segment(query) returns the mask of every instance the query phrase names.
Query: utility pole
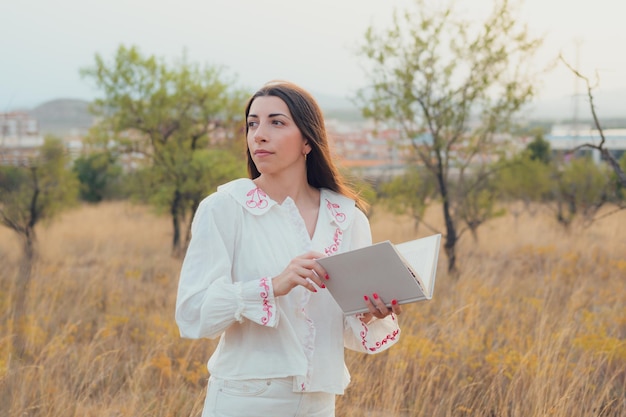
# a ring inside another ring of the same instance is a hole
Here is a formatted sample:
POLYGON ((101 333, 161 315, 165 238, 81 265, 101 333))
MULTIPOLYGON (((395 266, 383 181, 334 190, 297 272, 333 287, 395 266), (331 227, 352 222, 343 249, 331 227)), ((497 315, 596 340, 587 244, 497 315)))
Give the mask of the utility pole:
MULTIPOLYGON (((573 111, 573 116, 572 120, 574 133, 574 138, 577 143, 579 135, 579 100, 580 96, 579 87, 579 77, 575 76, 574 79, 573 111)), ((580 48, 582 44, 582 39, 577 37, 574 41, 575 45, 575 68, 580 70, 580 48)))

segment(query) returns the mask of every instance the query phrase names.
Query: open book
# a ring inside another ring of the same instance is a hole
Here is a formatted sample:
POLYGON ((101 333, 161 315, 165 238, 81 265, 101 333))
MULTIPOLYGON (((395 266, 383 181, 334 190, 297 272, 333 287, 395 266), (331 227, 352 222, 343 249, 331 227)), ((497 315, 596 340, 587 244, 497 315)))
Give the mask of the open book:
POLYGON ((368 311, 364 301, 364 295, 370 296, 376 292, 388 307, 394 298, 400 304, 404 304, 432 298, 436 275, 441 233, 395 245, 388 241, 377 243, 370 246, 318 259, 317 262, 325 268, 330 278, 325 284, 329 291, 346 315, 368 311))

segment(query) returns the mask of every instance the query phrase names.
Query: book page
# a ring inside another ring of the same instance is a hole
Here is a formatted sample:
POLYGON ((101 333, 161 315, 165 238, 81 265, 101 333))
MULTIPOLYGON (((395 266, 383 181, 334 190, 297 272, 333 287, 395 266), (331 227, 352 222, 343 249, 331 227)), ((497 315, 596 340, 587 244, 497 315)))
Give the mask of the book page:
POLYGON ((438 258, 438 254, 440 246, 441 234, 437 234, 431 236, 394 245, 396 249, 409 264, 414 271, 418 274, 427 298, 432 298, 438 258))

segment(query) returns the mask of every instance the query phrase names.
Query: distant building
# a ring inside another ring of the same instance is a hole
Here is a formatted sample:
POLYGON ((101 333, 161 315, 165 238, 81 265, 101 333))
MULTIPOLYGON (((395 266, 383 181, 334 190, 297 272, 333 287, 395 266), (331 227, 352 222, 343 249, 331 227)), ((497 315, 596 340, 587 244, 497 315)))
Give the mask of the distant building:
MULTIPOLYGON (((598 130, 590 128, 589 126, 571 125, 554 125, 550 133, 544 137, 550 144, 553 155, 558 156, 567 157, 587 155, 591 155, 594 161, 601 162, 600 151, 587 147, 581 148, 572 156, 571 151, 584 144, 590 144, 597 145, 601 142, 601 137, 598 130)), ((607 129, 603 131, 605 139, 604 147, 619 161, 626 151, 626 129, 607 129)))
POLYGON ((405 154, 395 145, 399 142, 400 132, 394 129, 378 130, 366 123, 349 123, 331 119, 326 121, 330 144, 334 156, 338 158, 340 166, 346 167, 357 173, 364 178, 371 181, 376 181, 394 176, 404 172, 406 161, 405 154))
POLYGON ((37 121, 25 112, 12 112, 8 113, 0 113, 0 165, 16 165, 26 164, 30 158, 36 155, 39 147, 43 145, 44 139, 40 133, 37 121))

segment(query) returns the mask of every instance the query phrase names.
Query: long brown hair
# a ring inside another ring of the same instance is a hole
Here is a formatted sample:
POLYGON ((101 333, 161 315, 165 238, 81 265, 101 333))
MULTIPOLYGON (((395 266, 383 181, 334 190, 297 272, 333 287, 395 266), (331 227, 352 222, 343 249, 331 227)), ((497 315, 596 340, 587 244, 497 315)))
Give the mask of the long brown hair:
MULTIPOLYGON (((317 188, 326 188, 355 200, 357 206, 363 210, 367 210, 367 203, 361 199, 355 191, 347 184, 345 179, 340 173, 332 160, 322 111, 318 104, 311 94, 299 86, 287 81, 271 81, 258 90, 248 101, 245 111, 245 119, 247 120, 252 103, 257 97, 272 96, 280 98, 287 106, 296 125, 311 148, 306 158, 307 180, 310 185, 317 188)), ((254 179, 259 177, 260 173, 251 157, 250 150, 247 148, 247 163, 249 178, 254 179)), ((248 126, 246 122, 246 138, 248 133, 248 126)))

